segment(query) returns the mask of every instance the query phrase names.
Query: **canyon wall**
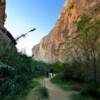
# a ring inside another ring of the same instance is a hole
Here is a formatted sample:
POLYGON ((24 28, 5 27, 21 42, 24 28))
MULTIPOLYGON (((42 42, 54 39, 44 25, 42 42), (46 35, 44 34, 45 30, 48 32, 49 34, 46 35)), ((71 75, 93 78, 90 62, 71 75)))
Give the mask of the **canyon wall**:
POLYGON ((86 15, 98 18, 100 18, 100 0, 68 0, 70 1, 65 0, 64 8, 63 9, 60 15, 60 17, 57 21, 57 22, 55 26, 48 35, 43 38, 40 42, 40 43, 33 47, 32 51, 33 53, 33 59, 40 61, 42 61, 50 63, 58 61, 63 61, 67 58, 69 59, 72 54, 73 50, 73 47, 74 45, 68 42, 67 39, 67 37, 71 37, 72 38, 78 35, 79 33, 76 32, 76 28, 74 23, 78 21, 80 16, 82 15, 86 15), (65 40, 66 41, 67 41, 67 46, 66 44, 65 40))
POLYGON ((6 12, 5 14, 6 6, 6 0, 0 0, 0 46, 3 45, 10 47, 8 46, 13 46, 15 49, 16 42, 12 35, 11 34, 4 26, 5 21, 6 17, 6 12))
POLYGON ((0 24, 3 25, 4 25, 6 17, 5 11, 6 5, 6 1, 4 0, 0 0, 0 24))

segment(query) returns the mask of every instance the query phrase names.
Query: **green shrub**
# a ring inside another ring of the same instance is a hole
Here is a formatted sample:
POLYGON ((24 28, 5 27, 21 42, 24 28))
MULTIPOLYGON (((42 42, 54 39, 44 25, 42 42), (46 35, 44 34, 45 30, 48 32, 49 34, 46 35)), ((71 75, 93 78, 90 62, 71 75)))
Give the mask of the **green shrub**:
POLYGON ((2 100, 6 98, 6 99, 10 98, 10 100, 15 96, 15 98, 18 94, 19 96, 29 84, 29 83, 32 79, 34 76, 33 69, 34 71, 33 66, 34 68, 32 58, 27 56, 27 55, 17 52, 17 50, 16 49, 8 48, 7 48, 3 46, 1 46, 0 51, 0 97, 3 97, 1 98, 0 99, 1 100, 2 100))
POLYGON ((79 62, 75 61, 74 61, 70 63, 65 63, 63 68, 64 68, 61 74, 63 80, 71 80, 80 81, 84 81, 84 74, 82 72, 81 66, 79 62))
POLYGON ((48 70, 48 65, 42 62, 33 61, 32 59, 33 58, 28 56, 25 54, 20 53, 22 52, 17 52, 17 50, 15 49, 10 48, 6 47, 5 46, 0 44, 1 48, 0 46, 0 62, 1 60, 0 65, 0 98, 1 96, 0 100, 13 100, 13 98, 19 95, 21 95, 31 82, 32 79, 37 76, 40 76, 45 74, 46 70, 48 70))
POLYGON ((81 95, 89 96, 93 96, 92 97, 100 99, 100 92, 97 87, 96 89, 94 86, 88 85, 90 86, 84 87, 82 88, 80 92, 81 95))
POLYGON ((54 62, 56 63, 49 64, 50 68, 52 69, 54 73, 60 73, 63 69, 63 63, 59 62, 54 62))
POLYGON ((71 100, 95 100, 93 98, 85 96, 83 96, 79 94, 74 94, 71 96, 71 100))
POLYGON ((2 63, 0 63, 0 96, 8 95, 8 92, 9 94, 11 90, 13 85, 13 79, 15 75, 15 69, 9 66, 2 63))
POLYGON ((38 90, 39 94, 40 92, 41 98, 48 98, 49 97, 48 90, 46 87, 39 87, 38 90))
POLYGON ((43 63, 45 62, 38 61, 34 61, 33 63, 34 69, 34 73, 35 77, 44 76, 46 76, 46 73, 49 69, 50 71, 50 67, 49 64, 43 63))

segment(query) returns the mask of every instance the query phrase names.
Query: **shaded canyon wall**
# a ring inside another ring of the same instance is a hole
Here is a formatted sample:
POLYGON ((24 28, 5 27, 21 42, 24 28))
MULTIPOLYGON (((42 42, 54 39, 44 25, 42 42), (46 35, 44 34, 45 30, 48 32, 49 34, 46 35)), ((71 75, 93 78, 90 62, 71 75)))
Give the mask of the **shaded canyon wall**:
POLYGON ((6 17, 5 11, 6 5, 6 1, 4 0, 0 0, 0 24, 3 25, 4 25, 6 17))
POLYGON ((6 6, 6 0, 0 0, 0 48, 2 44, 3 45, 10 47, 8 46, 13 46, 15 48, 16 41, 15 40, 11 34, 4 26, 4 25, 6 18, 6 12, 5 14, 6 6))

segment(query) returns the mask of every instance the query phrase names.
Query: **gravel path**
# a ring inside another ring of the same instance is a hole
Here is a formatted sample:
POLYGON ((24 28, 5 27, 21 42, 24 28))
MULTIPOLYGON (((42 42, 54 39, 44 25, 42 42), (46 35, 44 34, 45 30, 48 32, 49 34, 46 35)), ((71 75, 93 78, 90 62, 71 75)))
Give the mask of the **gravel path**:
POLYGON ((52 83, 51 82, 49 78, 45 78, 43 81, 42 79, 40 83, 45 86, 48 90, 49 94, 49 100, 70 100, 70 96, 72 93, 73 92, 69 91, 66 92, 60 88, 56 85, 52 83))
MULTIPOLYGON (((47 88, 49 93, 49 97, 48 100, 70 100, 70 96, 73 92, 72 91, 68 91, 66 92, 60 88, 56 85, 51 82, 49 78, 45 78, 40 80, 39 81, 41 85, 46 87, 47 88)), ((29 96, 25 96, 27 97, 23 100, 44 100, 40 98, 34 94, 34 90, 35 89, 31 90, 29 94, 27 95, 29 96)))

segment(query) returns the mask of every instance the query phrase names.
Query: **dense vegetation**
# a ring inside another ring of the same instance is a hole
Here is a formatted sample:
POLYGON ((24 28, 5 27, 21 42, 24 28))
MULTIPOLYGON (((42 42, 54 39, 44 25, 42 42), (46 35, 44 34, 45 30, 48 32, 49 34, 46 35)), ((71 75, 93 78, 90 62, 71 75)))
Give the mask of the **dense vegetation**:
MULTIPOLYGON (((80 92, 81 94, 87 96, 85 95, 96 97, 94 98, 100 99, 100 85, 99 87, 100 81, 100 20, 89 17, 84 15, 82 16, 81 16, 79 21, 76 23, 77 31, 78 32, 80 32, 80 35, 76 36, 77 37, 70 40, 71 44, 73 44, 74 55, 72 54, 71 58, 72 58, 70 62, 68 61, 67 60, 64 64, 60 64, 61 68, 58 76, 54 79, 52 80, 58 83, 62 81, 62 84, 64 81, 67 85, 67 81, 69 80, 74 82, 73 83, 77 84, 75 88, 75 85, 74 88, 80 90, 80 92), (80 86, 79 84, 80 82, 80 86)), ((67 40, 68 42, 68 37, 67 40)))
POLYGON ((41 62, 37 62, 32 60, 32 57, 30 57, 20 52, 17 52, 16 48, 11 48, 4 45, 5 44, 0 42, 1 43, 0 46, 0 100, 12 100, 16 98, 16 96, 21 95, 25 90, 25 89, 29 88, 29 85, 34 78, 37 77, 42 76, 44 75, 46 70, 47 70, 47 66, 43 63, 41 62))

